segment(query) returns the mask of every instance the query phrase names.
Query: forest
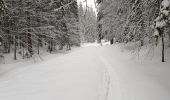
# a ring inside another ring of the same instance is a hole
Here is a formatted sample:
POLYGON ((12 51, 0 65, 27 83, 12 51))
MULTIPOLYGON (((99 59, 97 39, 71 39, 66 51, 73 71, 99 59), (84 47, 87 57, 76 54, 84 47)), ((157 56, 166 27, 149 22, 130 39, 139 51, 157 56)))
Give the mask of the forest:
POLYGON ((170 0, 0 0, 0 100, 170 100, 170 0))
POLYGON ((58 49, 62 50, 65 45, 69 51, 73 45, 79 46, 80 44, 80 37, 78 33, 78 25, 77 27, 78 19, 78 8, 77 1, 75 0, 1 0, 0 3, 0 32, 1 52, 4 53, 9 53, 14 51, 14 59, 17 59, 17 55, 18 53, 24 57, 22 58, 28 58, 35 54, 39 54, 41 50, 45 50, 48 52, 52 52, 56 50, 56 46, 58 46, 58 49))
POLYGON ((137 48, 141 48, 142 46, 152 44, 152 46, 156 46, 161 43, 162 43, 162 62, 165 62, 164 57, 165 47, 170 47, 170 18, 170 1, 168 0, 97 0, 98 8, 97 24, 99 35, 99 39, 101 39, 105 38, 111 41, 111 45, 115 42, 124 43, 135 43, 137 44, 137 48))
POLYGON ((103 39, 111 42, 109 44, 118 43, 135 43, 134 47, 140 48, 145 45, 158 46, 162 46, 162 62, 166 61, 165 60, 164 55, 166 48, 170 46, 170 32, 169 27, 170 17, 170 7, 169 0, 94 0, 97 11, 95 15, 94 8, 87 5, 88 0, 83 0, 79 3, 75 0, 10 0, 1 0, 0 3, 0 51, 3 58, 3 53, 7 54, 13 52, 14 52, 14 58, 16 61, 18 55, 22 56, 22 59, 31 57, 35 54, 39 55, 41 51, 43 51, 51 53, 57 50, 64 50, 62 49, 71 50, 71 46, 79 46, 83 43, 89 43, 96 42, 100 43, 103 39), (83 5, 85 2, 85 6, 83 5))
POLYGON ((0 3, 0 44, 0 51, 3 58, 3 54, 8 54, 14 51, 14 59, 16 60, 18 56, 22 56, 23 59, 32 57, 32 55, 38 55, 42 52, 47 52, 51 53, 57 50, 63 50, 61 49, 71 50, 71 46, 80 46, 80 42, 94 42, 96 38, 96 17, 94 11, 90 6, 86 9, 83 7, 82 2, 78 6, 77 0, 1 0, 0 3))

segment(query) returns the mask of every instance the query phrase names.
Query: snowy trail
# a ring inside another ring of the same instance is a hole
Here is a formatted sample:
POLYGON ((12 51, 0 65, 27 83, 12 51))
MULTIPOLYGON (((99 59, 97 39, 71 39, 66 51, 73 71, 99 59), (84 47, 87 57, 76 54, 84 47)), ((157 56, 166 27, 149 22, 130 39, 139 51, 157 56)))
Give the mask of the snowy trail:
POLYGON ((130 55, 124 53, 120 53, 120 50, 118 49, 114 49, 111 47, 103 47, 105 48, 101 48, 98 52, 98 54, 102 54, 100 55, 101 60, 105 63, 108 69, 111 76, 109 77, 113 80, 111 82, 112 84, 116 82, 117 82, 117 85, 112 85, 110 86, 111 88, 109 96, 110 96, 109 100, 169 100, 170 98, 170 79, 169 81, 170 72, 169 63, 167 62, 166 64, 156 63, 154 62, 150 64, 148 63, 140 63, 140 61, 138 61, 136 62, 135 60, 131 59, 130 55), (117 88, 118 89, 114 90, 115 87, 113 86, 117 86, 117 88), (115 95, 114 93, 116 92, 117 94, 115 95), (119 98, 114 98, 117 96, 119 98), (106 52, 108 53, 103 53, 106 52))
POLYGON ((98 85, 100 78, 100 72, 98 60, 96 58, 93 54, 95 52, 91 52, 90 53, 91 49, 82 49, 84 50, 79 50, 75 52, 58 57, 49 61, 44 62, 29 66, 23 66, 4 75, 0 77, 0 100, 57 100, 99 100, 98 91, 98 85))
MULTIPOLYGON (((144 67, 144 64, 141 64, 130 59, 130 56, 120 52, 120 51, 112 46, 105 46, 103 47, 88 47, 82 48, 71 53, 60 56, 50 60, 39 63, 33 65, 23 66, 16 64, 9 65, 15 68, 8 73, 2 74, 0 70, 0 100, 170 100, 170 81, 168 80, 170 71, 169 67, 165 69, 158 67, 154 68, 151 66, 148 68, 144 67), (152 70, 156 68, 158 70, 152 70)), ((0 66, 0 69, 2 69, 9 66, 0 66)))

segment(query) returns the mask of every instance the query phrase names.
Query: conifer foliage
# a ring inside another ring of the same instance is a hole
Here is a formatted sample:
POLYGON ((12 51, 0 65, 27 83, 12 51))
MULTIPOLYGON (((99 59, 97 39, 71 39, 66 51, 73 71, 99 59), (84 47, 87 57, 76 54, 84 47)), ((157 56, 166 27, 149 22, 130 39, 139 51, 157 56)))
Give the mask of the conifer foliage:
POLYGON ((140 48, 145 45, 151 43, 156 43, 156 46, 157 45, 159 41, 159 37, 161 37, 162 45, 162 62, 164 62, 164 38, 168 39, 168 35, 170 41, 169 26, 169 21, 170 1, 168 0, 97 0, 98 6, 98 33, 99 39, 105 38, 111 41, 111 43, 116 42, 124 43, 128 43, 130 42, 139 44, 141 44, 137 46, 140 48))
POLYGON ((75 0, 0 0, 0 40, 1 44, 0 47, 2 53, 7 53, 14 52, 14 59, 17 59, 17 55, 21 54, 24 57, 22 58, 31 57, 36 54, 40 54, 40 51, 45 50, 49 52, 53 52, 57 49, 62 49, 66 47, 71 50, 71 46, 75 45, 79 46, 80 44, 80 37, 78 33, 78 25, 77 27, 78 19, 78 8, 77 1, 75 0))
POLYGON ((96 14, 94 10, 94 8, 92 8, 92 6, 83 7, 82 1, 81 3, 80 1, 79 8, 79 32, 81 33, 80 37, 81 35, 81 41, 84 42, 93 42, 97 39, 97 35, 96 24, 97 18, 96 14))

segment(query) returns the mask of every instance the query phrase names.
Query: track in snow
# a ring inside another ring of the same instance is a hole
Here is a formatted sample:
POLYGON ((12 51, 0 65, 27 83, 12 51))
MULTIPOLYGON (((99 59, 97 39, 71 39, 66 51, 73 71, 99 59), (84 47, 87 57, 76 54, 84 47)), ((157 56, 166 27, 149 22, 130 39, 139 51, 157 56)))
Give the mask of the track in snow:
POLYGON ((168 89, 169 83, 167 82, 166 88, 164 88, 165 84, 160 83, 165 81, 164 80, 160 82, 153 76, 156 73, 152 72, 151 76, 146 70, 148 69, 143 69, 143 66, 138 63, 134 63, 127 55, 122 54, 119 50, 111 46, 106 46, 104 47, 90 47, 82 48, 71 53, 57 57, 53 59, 32 65, 24 66, 16 64, 1 66, 0 67, 2 71, 5 67, 14 68, 6 73, 0 73, 0 100, 170 100, 170 92, 168 89))

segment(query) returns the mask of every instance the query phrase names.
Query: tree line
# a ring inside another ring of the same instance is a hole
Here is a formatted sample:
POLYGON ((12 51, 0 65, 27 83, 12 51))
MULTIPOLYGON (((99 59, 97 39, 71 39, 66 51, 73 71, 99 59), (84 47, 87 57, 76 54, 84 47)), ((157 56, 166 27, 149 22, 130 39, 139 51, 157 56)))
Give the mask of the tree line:
MULTIPOLYGON (((83 6, 82 2, 80 2, 79 5, 78 10, 79 8, 79 30, 81 38, 81 41, 84 42, 95 42, 96 39, 97 41, 97 26, 96 28, 97 22, 97 16, 94 10, 95 9, 91 7, 93 6, 89 6, 87 5, 83 6)), ((87 0, 86 3, 88 2, 87 0)))
POLYGON ((65 46, 69 51, 73 45, 79 46, 80 44, 80 36, 78 33, 79 30, 78 25, 79 20, 78 15, 78 5, 76 0, 0 0, 0 49, 1 53, 7 53, 14 52, 14 59, 17 59, 17 55, 20 54, 24 58, 28 57, 32 57, 35 54, 40 54, 40 50, 45 50, 50 53, 58 49, 62 50, 65 46), (55 47, 58 46, 58 48, 55 47))
POLYGON ((97 0, 98 8, 98 17, 97 21, 98 27, 98 32, 99 40, 103 39, 104 38, 110 40, 111 44, 113 44, 113 42, 125 43, 134 42, 140 44, 139 47, 141 47, 147 44, 151 44, 152 43, 156 45, 158 44, 160 39, 162 42, 162 62, 165 62, 164 57, 165 39, 168 40, 169 38, 169 42, 165 42, 170 46, 170 32, 169 28, 170 12, 170 1, 168 0, 97 0))

